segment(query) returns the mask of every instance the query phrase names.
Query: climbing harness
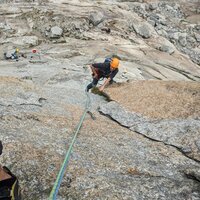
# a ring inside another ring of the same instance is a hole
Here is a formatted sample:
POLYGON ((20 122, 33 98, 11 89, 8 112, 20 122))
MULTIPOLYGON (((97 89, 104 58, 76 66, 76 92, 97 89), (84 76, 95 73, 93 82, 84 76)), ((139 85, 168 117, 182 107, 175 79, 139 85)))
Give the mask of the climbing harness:
POLYGON ((64 160, 61 167, 58 175, 51 192, 49 198, 49 200, 56 200, 57 195, 63 178, 65 170, 66 170, 69 160, 73 147, 73 146, 75 142, 80 129, 87 113, 90 107, 91 102, 90 97, 88 92, 86 92, 87 98, 86 102, 85 109, 81 117, 76 129, 74 133, 74 136, 67 152, 64 160))

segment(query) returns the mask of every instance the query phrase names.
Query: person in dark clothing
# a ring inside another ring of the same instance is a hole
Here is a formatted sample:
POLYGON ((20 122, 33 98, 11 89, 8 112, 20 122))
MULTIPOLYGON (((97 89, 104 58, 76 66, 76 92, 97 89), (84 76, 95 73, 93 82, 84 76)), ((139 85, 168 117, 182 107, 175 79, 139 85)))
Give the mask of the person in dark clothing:
POLYGON ((96 87, 96 86, 98 82, 101 78, 107 78, 103 84, 103 85, 98 88, 100 89, 98 90, 103 91, 106 85, 113 82, 113 78, 115 77, 119 70, 118 69, 119 63, 119 59, 117 58, 111 58, 109 62, 99 63, 95 63, 90 66, 92 71, 93 81, 87 86, 86 91, 88 92, 91 88, 96 87))
MULTIPOLYGON (((0 165, 0 200, 21 200, 21 198, 19 190, 18 180, 16 176, 10 172, 10 170, 6 167, 4 167, 0 165)), ((2 154, 3 146, 1 140, 0 143, 0 155, 2 154)))

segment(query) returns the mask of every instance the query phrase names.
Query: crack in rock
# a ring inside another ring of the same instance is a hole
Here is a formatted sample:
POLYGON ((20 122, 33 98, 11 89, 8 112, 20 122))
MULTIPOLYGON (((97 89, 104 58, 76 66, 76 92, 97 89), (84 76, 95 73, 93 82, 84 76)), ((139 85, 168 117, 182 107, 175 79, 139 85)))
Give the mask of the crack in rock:
POLYGON ((166 119, 162 120, 151 120, 140 115, 136 113, 127 111, 116 102, 113 101, 106 104, 100 106, 99 111, 100 113, 110 117, 110 118, 118 123, 123 126, 130 129, 130 130, 140 134, 149 139, 153 141, 160 142, 173 147, 189 158, 197 162, 200 162, 200 157, 198 144, 199 140, 200 132, 200 120, 192 119, 180 119, 170 120, 166 119))

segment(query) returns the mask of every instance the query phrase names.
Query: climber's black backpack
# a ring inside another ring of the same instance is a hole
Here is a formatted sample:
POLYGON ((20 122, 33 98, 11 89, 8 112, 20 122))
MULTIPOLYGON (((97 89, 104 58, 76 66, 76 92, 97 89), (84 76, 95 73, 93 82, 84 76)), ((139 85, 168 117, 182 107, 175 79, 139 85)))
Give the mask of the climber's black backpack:
POLYGON ((112 60, 112 58, 106 58, 104 62, 105 63, 110 63, 112 60))

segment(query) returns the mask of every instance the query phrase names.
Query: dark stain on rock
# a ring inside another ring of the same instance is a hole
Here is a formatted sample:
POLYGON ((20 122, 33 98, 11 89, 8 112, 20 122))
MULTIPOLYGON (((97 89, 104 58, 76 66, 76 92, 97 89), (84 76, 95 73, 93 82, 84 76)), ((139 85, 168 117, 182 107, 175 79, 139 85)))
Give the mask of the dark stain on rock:
POLYGON ((90 91, 94 94, 98 94, 97 95, 102 96, 106 99, 105 100, 109 102, 112 101, 112 100, 108 94, 99 90, 97 87, 94 88, 90 91))

